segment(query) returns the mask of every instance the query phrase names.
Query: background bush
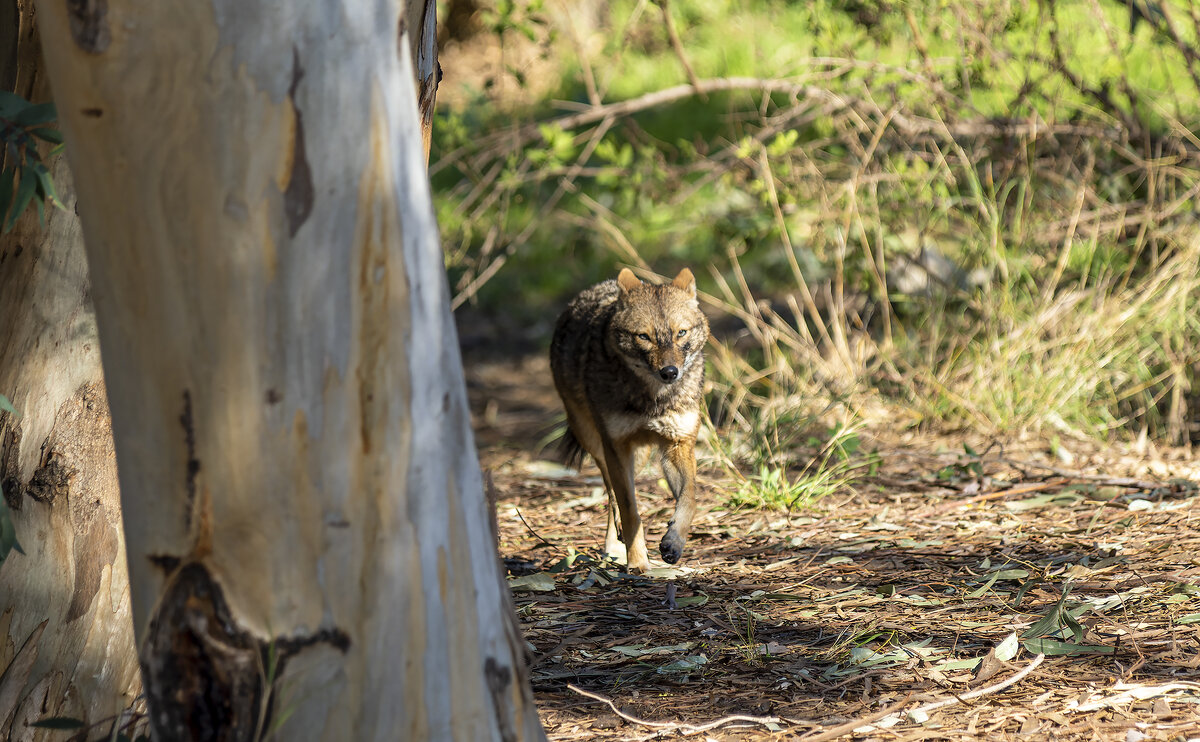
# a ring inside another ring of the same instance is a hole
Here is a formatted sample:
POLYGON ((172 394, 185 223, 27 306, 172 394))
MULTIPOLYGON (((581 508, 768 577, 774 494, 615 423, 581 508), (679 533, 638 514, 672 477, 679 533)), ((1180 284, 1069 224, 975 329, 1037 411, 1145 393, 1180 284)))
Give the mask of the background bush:
POLYGON ((456 300, 469 313, 514 316, 544 335, 566 296, 629 263, 669 273, 691 264, 709 296, 722 344, 712 355, 717 420, 747 435, 783 413, 803 420, 831 410, 846 423, 866 417, 899 428, 915 425, 1104 438, 1146 435, 1179 444, 1194 434, 1192 387, 1200 337, 1197 193, 1200 189, 1200 12, 1190 2, 935 0, 839 2, 673 0, 559 3, 451 1, 442 5, 445 80, 433 149, 434 194, 456 300))

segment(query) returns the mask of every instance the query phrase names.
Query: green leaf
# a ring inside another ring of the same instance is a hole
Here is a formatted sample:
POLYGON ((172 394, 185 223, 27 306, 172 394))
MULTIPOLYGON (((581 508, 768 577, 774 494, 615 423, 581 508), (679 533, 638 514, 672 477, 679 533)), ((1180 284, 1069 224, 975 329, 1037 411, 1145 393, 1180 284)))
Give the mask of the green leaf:
POLYGON ((1063 593, 1055 605, 1050 608, 1044 616, 1028 628, 1021 636, 1026 639, 1048 636, 1059 634, 1065 629, 1071 630, 1077 641, 1082 637, 1083 629, 1072 614, 1066 608, 1065 603, 1072 587, 1068 584, 1064 588, 1063 593))
POLYGON ((31 166, 38 178, 42 195, 58 208, 66 210, 64 206, 58 199, 51 175, 45 165, 39 162, 31 166))
POLYGON ((1008 635, 1003 641, 994 648, 996 658, 1005 662, 1012 660, 1016 656, 1019 645, 1017 634, 1014 632, 1008 635))
POLYGON ((31 104, 22 97, 14 93, 6 91, 0 91, 0 117, 10 118, 31 104))
POLYGON ((1065 628, 1067 628, 1072 632, 1075 642, 1081 642, 1085 632, 1083 627, 1071 612, 1065 611, 1062 617, 1065 628))
POLYGON ((539 124, 538 127, 540 133, 544 141, 548 144, 552 144, 558 136, 564 133, 562 128, 556 124, 539 124))
POLYGON ((695 642, 687 642, 681 644, 665 646, 654 646, 648 647, 643 644, 635 644, 610 647, 609 650, 630 657, 640 657, 655 654, 668 654, 685 652, 695 646, 695 642))
POLYGON ((657 668, 659 674, 690 672, 696 670, 708 662, 707 657, 703 655, 690 655, 657 668))
MULTIPOLYGON (((33 127, 25 130, 25 134, 29 137, 34 137, 53 144, 61 144, 64 140, 64 135, 62 131, 59 127, 57 121, 52 121, 45 125, 33 127)), ((30 138, 30 144, 34 144, 30 138)))
POLYGON ((666 579, 675 579, 683 576, 695 570, 685 566, 664 566, 662 567, 652 567, 644 572, 644 576, 649 578, 666 579))
POLYGON ((971 599, 975 599, 984 595, 995 583, 999 579, 1000 573, 998 572, 993 572, 985 584, 975 590, 969 593, 964 597, 971 599))
POLYGON ((537 573, 510 580, 508 584, 511 590, 527 590, 541 592, 549 592, 555 590, 555 583, 554 578, 551 574, 544 572, 537 573))
POLYGON ((26 167, 21 173, 20 181, 13 204, 12 210, 9 214, 2 231, 4 233, 10 232, 16 222, 34 196, 38 180, 37 176, 26 167))
POLYGON ((1044 507, 1070 505, 1084 498, 1077 492, 1064 490, 1035 496, 1017 501, 1010 501, 1003 504, 1008 511, 1019 512, 1044 507))
POLYGON ((799 131, 794 129, 785 131, 776 136, 767 149, 768 154, 776 158, 781 157, 788 153, 795 145, 799 137, 799 131))
POLYGON ((1025 639, 1020 643, 1028 651, 1035 654, 1044 654, 1048 656, 1057 656, 1091 654, 1112 654, 1114 649, 1107 646, 1075 644, 1048 638, 1025 639))
POLYGON ((11 517, 11 512, 6 500, 0 495, 0 565, 4 562, 12 550, 21 554, 25 554, 16 537, 15 530, 11 517))
POLYGON ((19 417, 19 414, 8 398, 4 395, 0 393, 0 410, 9 412, 16 417, 19 417))
POLYGON ((56 110, 53 101, 40 104, 30 105, 17 113, 12 118, 12 122, 18 126, 27 127, 48 123, 56 119, 56 110))
POLYGON ((28 726, 39 728, 62 730, 66 730, 82 728, 86 726, 85 722, 81 720, 69 717, 54 716, 41 719, 31 723, 28 726))
POLYGON ((1028 570, 1016 568, 1018 569, 1011 569, 997 570, 996 575, 998 580, 1020 580, 1028 577, 1029 573, 1028 570))
POLYGON ((979 665, 982 659, 978 657, 958 660, 948 660, 936 663, 935 668, 941 671, 950 671, 967 669, 972 670, 979 665))
POLYGON ((1014 608, 1018 607, 1029 589, 1041 583, 1039 579, 1033 579, 1027 580, 1020 585, 1015 595, 1013 605, 1014 608))
POLYGON ((1035 638, 1041 636, 1060 633, 1063 628, 1060 617, 1060 612, 1052 608, 1048 613, 1032 625, 1024 632, 1022 636, 1028 638, 1035 638))
POLYGON ((555 574, 561 573, 573 567, 576 561, 580 556, 573 547, 568 547, 568 554, 549 568, 547 572, 555 574))
POLYGON ((56 144, 62 144, 64 140, 61 130, 51 127, 41 127, 30 131, 31 134, 44 141, 56 144))

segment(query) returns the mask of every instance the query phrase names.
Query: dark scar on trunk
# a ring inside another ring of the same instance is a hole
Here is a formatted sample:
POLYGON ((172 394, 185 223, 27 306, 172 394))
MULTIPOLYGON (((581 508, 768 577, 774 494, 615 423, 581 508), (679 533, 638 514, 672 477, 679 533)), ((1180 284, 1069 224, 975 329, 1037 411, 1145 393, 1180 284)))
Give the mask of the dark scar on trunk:
POLYGON ((304 75, 297 47, 293 47, 293 70, 292 79, 288 92, 295 118, 291 174, 284 195, 284 206, 288 229, 289 237, 294 237, 299 229, 311 214, 315 196, 315 192, 310 165, 307 160, 304 123, 301 111, 295 99, 298 84, 304 75))
POLYGON ((67 0, 66 4, 70 31, 73 39, 80 49, 91 54, 99 54, 104 52, 112 41, 107 21, 107 0, 67 0))
POLYGON ((150 623, 141 658, 145 690, 152 710, 151 723, 155 739, 248 742, 256 739, 263 720, 269 730, 274 715, 284 710, 275 708, 274 700, 289 659, 307 647, 327 644, 344 653, 350 646, 350 637, 338 628, 325 628, 310 635, 262 640, 241 627, 223 594, 223 588, 201 563, 192 562, 181 567, 168 580, 150 623))
POLYGON ((201 467, 200 462, 196 456, 196 448, 192 402, 190 390, 183 390, 184 410, 180 417, 180 422, 183 427, 187 451, 186 472, 186 482, 187 498, 185 510, 185 526, 190 530, 192 522, 196 493, 196 479, 201 467))

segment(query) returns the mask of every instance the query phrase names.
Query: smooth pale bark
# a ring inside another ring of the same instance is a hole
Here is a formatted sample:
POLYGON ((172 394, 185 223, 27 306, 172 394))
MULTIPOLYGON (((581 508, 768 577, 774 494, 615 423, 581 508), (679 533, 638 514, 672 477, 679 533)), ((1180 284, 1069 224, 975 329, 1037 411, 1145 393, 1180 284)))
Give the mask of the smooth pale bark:
MULTIPOLYGON (((0 568, 0 739, 62 738, 62 733, 29 728, 28 722, 57 714, 96 723, 130 705, 141 690, 132 626, 116 467, 82 235, 74 210, 74 190, 64 156, 49 163, 65 210, 49 209, 44 226, 31 209, 0 242, 0 392, 11 398, 21 416, 0 413, 0 478, 25 555, 13 553, 0 568)), ((1 2, 0 85, 31 100, 46 100, 49 91, 42 68, 32 2, 1 2)))
POLYGON ((494 549, 469 425, 462 372, 425 170, 405 6, 392 0, 274 2, 270 0, 43 2, 38 3, 47 60, 78 188, 118 453, 135 623, 155 734, 160 739, 251 739, 286 716, 277 736, 291 740, 543 739, 529 690, 520 637, 494 549))

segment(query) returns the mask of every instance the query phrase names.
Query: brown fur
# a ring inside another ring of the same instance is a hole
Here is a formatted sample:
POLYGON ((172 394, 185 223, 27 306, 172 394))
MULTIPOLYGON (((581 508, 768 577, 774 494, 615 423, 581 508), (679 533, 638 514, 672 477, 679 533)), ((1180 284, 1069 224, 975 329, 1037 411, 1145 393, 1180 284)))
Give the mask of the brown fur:
POLYGON ((549 353, 556 387, 567 412, 568 430, 562 446, 568 462, 578 465, 584 450, 592 456, 601 470, 610 499, 605 549, 613 557, 623 550, 630 569, 644 571, 648 566, 643 527, 638 514, 634 486, 635 453, 638 448, 656 445, 662 454, 663 473, 676 500, 675 512, 659 547, 666 562, 678 562, 689 532, 695 508, 695 442, 702 414, 704 375, 703 349, 708 337, 708 324, 697 304, 693 274, 685 267, 669 285, 642 284, 627 268, 614 280, 605 281, 580 293, 559 318, 549 353))

